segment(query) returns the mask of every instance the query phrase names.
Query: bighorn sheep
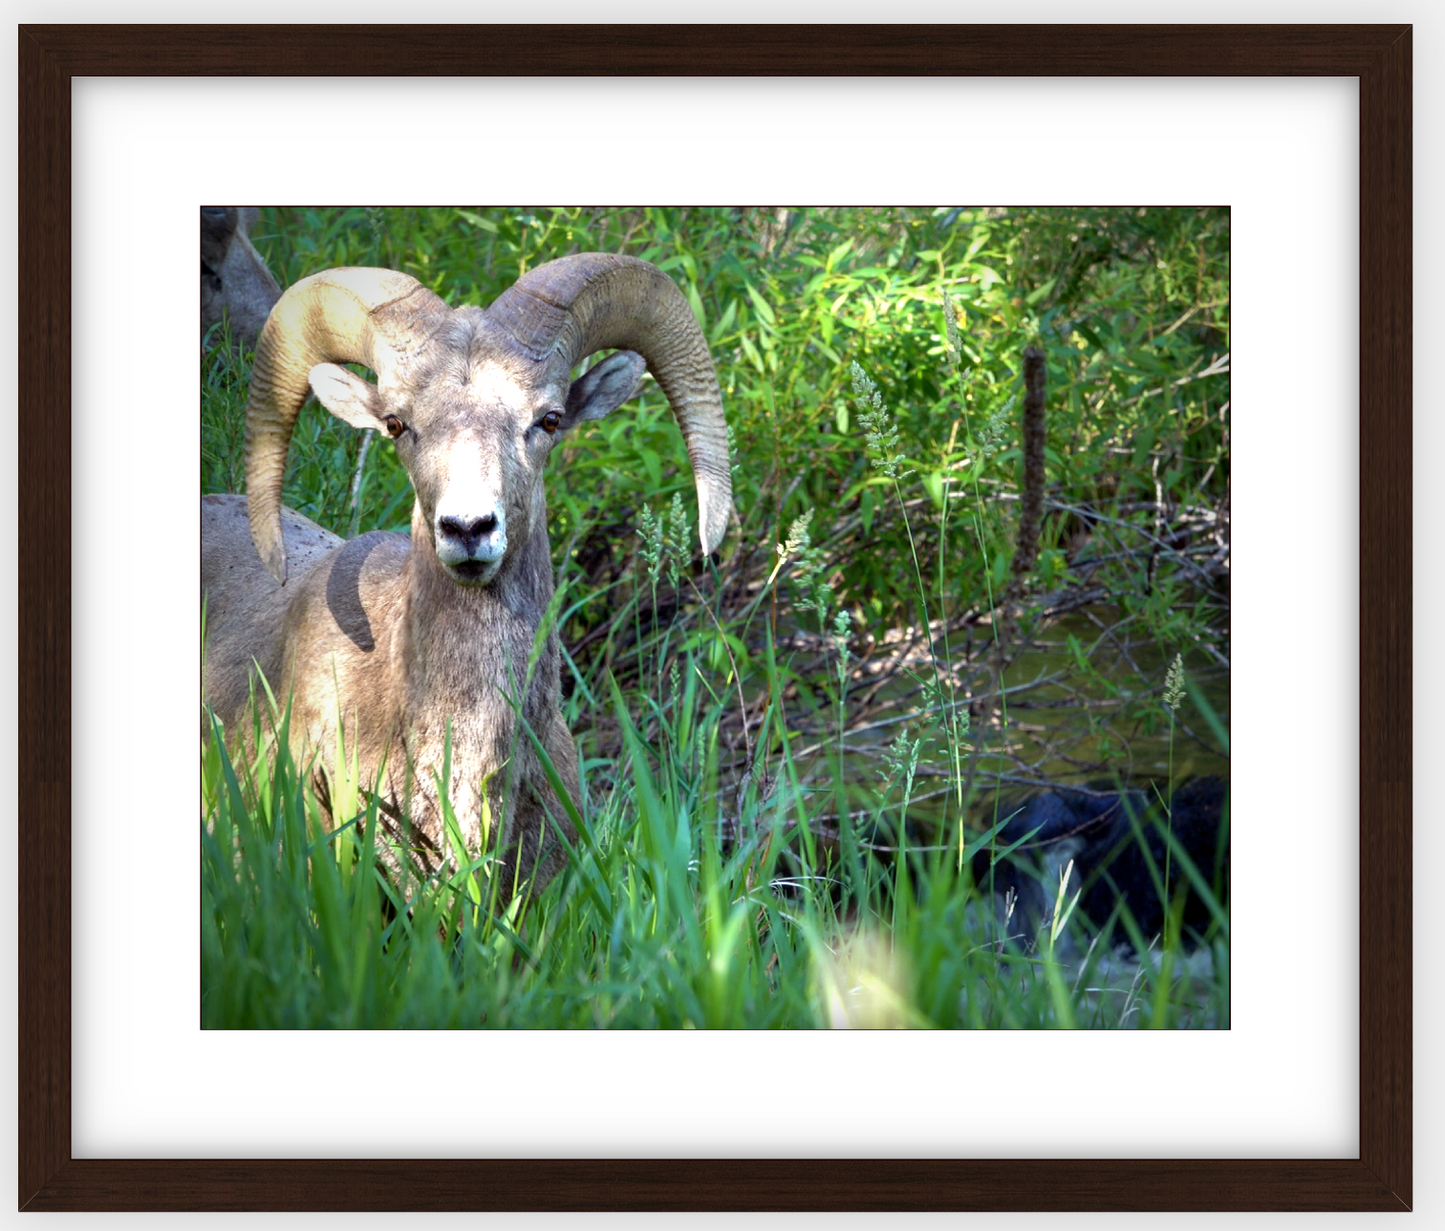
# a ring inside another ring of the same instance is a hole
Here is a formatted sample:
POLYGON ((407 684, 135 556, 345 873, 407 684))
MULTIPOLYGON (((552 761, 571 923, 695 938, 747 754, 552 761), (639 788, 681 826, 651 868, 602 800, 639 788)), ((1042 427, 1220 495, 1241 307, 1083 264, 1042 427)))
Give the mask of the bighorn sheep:
POLYGON ((210 330, 226 316, 233 340, 254 347, 268 315, 280 295, 280 288, 264 261, 248 239, 259 212, 255 207, 201 207, 201 332, 203 349, 210 330))
POLYGON ((503 898, 521 876, 541 888, 563 861, 546 815, 574 836, 533 745, 516 722, 519 709, 575 801, 580 793, 575 748, 559 709, 559 650, 555 626, 540 634, 554 589, 542 476, 545 460, 564 432, 625 402, 648 367, 669 399, 685 440, 697 486, 701 548, 711 554, 723 538, 731 509, 730 467, 720 392, 705 340, 678 286, 652 264, 614 254, 578 254, 534 268, 487 308, 449 306, 410 276, 382 269, 334 269, 302 280, 282 295, 262 333, 253 369, 246 425, 248 493, 202 498, 202 582, 207 602, 204 696, 232 739, 244 738, 255 663, 282 702, 290 696, 292 746, 331 757, 339 714, 347 753, 357 749, 364 781, 385 766, 378 790, 387 805, 383 826, 422 876, 443 865, 448 847, 437 796, 446 742, 450 739, 449 797, 471 856, 483 845, 483 796, 500 842, 503 898), (289 440, 309 387, 328 411, 354 426, 379 428, 391 437, 416 492, 410 535, 371 532, 345 542, 279 503, 289 440), (621 347, 573 382, 569 372, 589 354, 621 347), (363 363, 378 374, 375 386, 337 365, 363 363))

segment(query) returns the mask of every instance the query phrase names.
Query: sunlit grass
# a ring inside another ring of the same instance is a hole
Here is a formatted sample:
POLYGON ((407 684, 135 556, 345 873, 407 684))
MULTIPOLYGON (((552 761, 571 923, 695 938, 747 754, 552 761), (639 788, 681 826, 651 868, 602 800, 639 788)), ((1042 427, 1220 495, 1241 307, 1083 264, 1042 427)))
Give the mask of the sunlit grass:
MULTIPOLYGON (((330 815, 285 747, 286 718, 279 715, 280 736, 237 764, 213 738, 204 757, 202 1022, 209 1027, 634 1027, 695 1028, 856 1026, 1043 1027, 1227 1024, 1227 946, 1217 944, 1211 959, 1226 966, 1200 977, 1198 960, 1174 962, 1178 930, 1166 937, 1164 958, 1134 964, 1122 991, 1121 955, 1099 948, 1066 903, 1036 946, 1021 934, 997 940, 989 902, 975 889, 968 871, 973 855, 995 837, 990 831, 974 836, 961 867, 948 848, 881 855, 867 846, 847 851, 818 813, 835 791, 790 769, 760 790, 750 783, 732 814, 717 780, 718 718, 694 660, 684 660, 687 685, 649 716, 655 738, 645 740, 616 692, 612 698, 624 745, 618 763, 588 765, 588 776, 612 781, 598 804, 577 813, 578 837, 565 870, 539 895, 520 894, 505 914, 486 891, 488 854, 457 861, 430 884, 415 884, 385 870, 375 797, 354 787, 344 762, 328 767, 330 815)), ((907 782, 875 811, 870 833, 906 834, 907 782)))

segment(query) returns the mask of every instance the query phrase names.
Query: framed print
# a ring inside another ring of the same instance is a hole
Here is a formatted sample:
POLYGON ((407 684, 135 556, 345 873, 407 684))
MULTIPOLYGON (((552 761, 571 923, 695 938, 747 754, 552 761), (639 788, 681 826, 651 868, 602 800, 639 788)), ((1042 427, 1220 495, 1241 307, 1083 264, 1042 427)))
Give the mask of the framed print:
MULTIPOLYGON (((730 1063, 758 1078, 758 1097, 786 1074, 819 1067, 818 1099, 857 1058, 837 1036, 745 1034, 729 1056, 638 1033, 568 1040, 566 1081, 539 1077, 536 1107, 517 1107, 512 1072, 486 1073, 515 1111, 514 1140, 401 1159, 332 1137, 324 1160, 287 1135, 273 1074, 320 1035, 248 1037, 225 1099, 255 1095, 235 1116, 276 1130, 229 1146, 201 1126, 184 1090, 157 1099, 129 1142, 96 1112, 119 1089, 107 1064, 134 1044, 136 982, 157 1022, 174 1016, 174 962, 135 967, 127 989, 82 941, 87 909, 112 919, 126 904, 86 860, 102 812, 93 761, 97 712, 190 735, 158 699, 99 665, 137 656, 157 627, 95 643, 73 630, 110 592, 95 585, 117 562, 102 557, 88 573, 33 532, 21 533, 22 807, 42 820, 21 852, 21 1203, 32 1209, 1405 1209, 1412 1203, 1410 1021, 1410 32, 1408 27, 779 27, 157 28, 29 26, 21 29, 21 297, 38 306, 20 322, 24 515, 75 542, 102 514, 82 502, 96 484, 96 443, 112 468, 148 480, 195 443, 185 432, 151 431, 134 405, 93 423, 97 372, 74 363, 72 337, 93 336, 92 304, 68 296, 100 244, 127 233, 95 207, 125 175, 84 126, 96 78, 170 91, 172 105, 213 84, 242 93, 263 79, 288 79, 339 106, 366 76, 410 77, 436 106, 490 63, 563 94, 578 83, 687 93, 696 78, 748 78, 792 92, 832 173, 823 200, 874 196, 880 176, 909 186, 903 159, 855 101, 883 88, 912 98, 919 126, 976 124, 975 150, 995 134, 972 95, 931 93, 938 82, 1025 78, 1033 85, 1188 79, 1245 92, 1267 78, 1358 82, 1358 201, 1320 211, 1358 231, 1358 257, 1315 261, 1306 281, 1358 296, 1358 473, 1343 474, 1339 441, 1305 440, 1291 484, 1358 486, 1358 909, 1358 1021, 1340 1019, 1356 978, 1298 988, 1328 1006, 1317 1022, 1337 1072, 1357 1060, 1358 1151, 1249 1136, 1264 1107, 1230 1133, 1228 1111, 1216 1108, 1206 1157, 1099 1157, 1098 1143, 1061 1135, 1042 1145, 942 1146, 902 1133, 893 1149, 809 1134, 809 1147, 789 1150, 766 1120, 709 1158, 699 1138, 640 1133, 636 1120, 687 1114, 730 1063), (672 1090, 630 1108, 609 1073, 667 1072, 672 1090), (598 47, 608 47, 606 78, 595 71, 598 47), (610 1138, 597 1105, 616 1112, 610 1138), (850 104, 831 79, 853 82, 850 104)), ((641 92, 586 135, 551 117, 535 200, 565 200, 578 175, 649 149, 636 127, 665 108, 659 94, 641 92)), ((944 1090, 968 1090, 966 1063, 983 1049, 1000 1058, 1036 1047, 1098 1103, 1103 1063, 1152 1063, 1178 1077, 1166 1047, 1138 1035, 1124 1053, 1051 1037, 966 1034, 944 1090)), ((1018 142, 1057 161, 1164 158, 1162 147, 1131 145, 1117 127, 1071 127, 1065 106, 1028 111, 1018 142)), ((1239 326, 1255 338, 1241 382, 1290 362, 1267 348, 1269 268, 1240 237, 1241 271, 1252 279, 1239 326)), ((466 148, 488 199, 514 199, 506 180, 536 138, 499 128, 466 148)), ((727 123, 694 148, 674 135, 655 143, 678 168, 716 156, 726 137, 785 125, 784 112, 734 102, 727 123)), ((169 786, 147 792, 145 766, 130 751, 99 777, 133 808, 139 798, 163 817, 176 808, 169 786)), ((127 543, 193 548, 190 529, 152 526, 144 505, 114 515, 127 543)), ((162 890, 142 895, 124 930, 173 956, 162 890)), ((146 377, 157 406, 194 403, 194 367, 157 363, 146 377)), ((1328 196, 1340 167, 1307 151, 1286 169, 1291 192, 1328 196)), ((898 1114, 927 1103, 924 1075, 946 1060, 936 1041, 922 1041, 898 1114)), ((354 154, 318 136, 301 153, 342 183, 354 154)), ((1353 921, 1337 860, 1311 908, 1353 921)), ((360 170, 384 167, 400 148, 381 118, 377 150, 354 152, 360 170)), ((1233 1014, 1224 1047, 1268 1024, 1233 1014)), ((158 282, 179 276, 181 263, 159 246, 158 282)), ((756 1112, 750 1098, 722 1099, 742 1125, 756 1112)), ((169 854, 151 865, 157 884, 173 883, 169 854)), ((1327 383, 1348 384, 1354 369, 1347 353, 1327 383)), ((1243 419, 1259 446, 1267 420, 1243 419)), ((1043 1099, 1020 1080, 1019 1102, 1043 1099)), ((295 190, 317 201, 315 178, 295 190)), ((229 181, 242 200, 244 167, 229 181)), ((102 369, 131 371, 124 355, 102 369)), ((977 196, 975 176, 956 195, 977 196)))

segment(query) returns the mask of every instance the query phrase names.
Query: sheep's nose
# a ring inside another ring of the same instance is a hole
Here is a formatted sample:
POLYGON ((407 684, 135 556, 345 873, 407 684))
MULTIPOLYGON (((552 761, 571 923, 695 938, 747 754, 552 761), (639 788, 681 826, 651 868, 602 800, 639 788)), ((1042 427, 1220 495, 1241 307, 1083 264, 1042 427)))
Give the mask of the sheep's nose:
POLYGON ((474 549, 481 537, 495 530, 499 520, 493 512, 483 516, 469 519, 452 516, 444 516, 439 519, 438 526, 443 535, 466 545, 469 550, 474 549))

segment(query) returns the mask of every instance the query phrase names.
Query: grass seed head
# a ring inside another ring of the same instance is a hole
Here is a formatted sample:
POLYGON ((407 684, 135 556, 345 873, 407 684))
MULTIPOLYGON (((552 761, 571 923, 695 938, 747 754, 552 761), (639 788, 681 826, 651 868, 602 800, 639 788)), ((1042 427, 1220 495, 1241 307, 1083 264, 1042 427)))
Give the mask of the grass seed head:
POLYGON ((956 308, 950 296, 945 291, 942 297, 943 303, 948 353, 951 360, 955 365, 961 365, 963 356, 961 341, 961 336, 957 321, 956 308))
POLYGON ((639 514, 638 533, 642 540, 640 553, 647 567, 649 581, 654 587, 659 577, 664 549, 664 532, 663 517, 654 514, 650 506, 644 505, 639 514))
POLYGON ((910 740, 906 731, 900 731, 893 743, 884 750, 884 769, 878 772, 886 787, 901 779, 905 782, 905 796, 911 795, 913 781, 915 776, 922 742, 921 736, 910 740))
POLYGON ((677 585, 683 572, 691 561, 692 527, 681 493, 674 493, 666 523, 666 553, 669 576, 673 586, 677 585))
POLYGON ((796 602, 799 611, 814 610, 825 624, 833 599, 832 587, 826 582, 827 566, 822 550, 812 545, 809 526, 814 510, 809 509, 791 523, 785 543, 777 548, 781 562, 791 558, 794 562, 793 576, 803 594, 796 602))
POLYGON ((998 405, 981 424, 976 434, 976 443, 981 456, 986 459, 992 456, 999 451, 1007 434, 1017 395, 1010 395, 1005 401, 998 405))
POLYGON ((1173 712, 1182 701, 1185 691, 1185 680, 1181 654, 1177 653, 1167 672, 1162 699, 1164 704, 1173 712))
POLYGON ((851 613, 844 607, 836 613, 833 623, 832 639, 838 656, 837 671, 840 689, 846 686, 850 658, 849 643, 851 632, 851 613))
POLYGON ((900 431, 888 410, 875 383, 855 360, 851 366, 853 392, 862 404, 859 420, 864 430, 866 446, 871 455, 870 463, 888 478, 896 481, 913 472, 904 466, 905 457, 899 448, 900 431))

